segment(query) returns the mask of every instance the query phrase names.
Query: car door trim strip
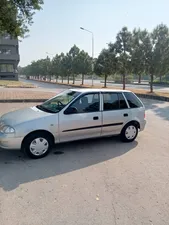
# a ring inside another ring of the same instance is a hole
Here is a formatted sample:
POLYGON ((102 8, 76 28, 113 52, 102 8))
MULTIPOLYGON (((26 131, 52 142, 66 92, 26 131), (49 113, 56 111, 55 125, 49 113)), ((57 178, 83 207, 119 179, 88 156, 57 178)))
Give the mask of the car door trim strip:
POLYGON ((68 132, 80 130, 90 129, 99 128, 113 126, 118 126, 124 124, 122 122, 120 123, 107 124, 94 126, 84 127, 72 129, 66 130, 61 131, 63 132, 68 132))

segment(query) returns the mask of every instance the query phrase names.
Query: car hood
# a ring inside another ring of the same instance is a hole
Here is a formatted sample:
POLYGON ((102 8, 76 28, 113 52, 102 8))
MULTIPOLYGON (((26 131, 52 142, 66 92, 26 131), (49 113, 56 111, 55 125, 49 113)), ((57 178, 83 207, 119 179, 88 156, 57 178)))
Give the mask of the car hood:
POLYGON ((38 107, 35 106, 33 107, 21 109, 14 111, 8 113, 3 115, 1 118, 1 122, 2 122, 7 125, 13 126, 33 120, 40 118, 41 118, 53 115, 50 113, 44 112, 36 108, 38 107))

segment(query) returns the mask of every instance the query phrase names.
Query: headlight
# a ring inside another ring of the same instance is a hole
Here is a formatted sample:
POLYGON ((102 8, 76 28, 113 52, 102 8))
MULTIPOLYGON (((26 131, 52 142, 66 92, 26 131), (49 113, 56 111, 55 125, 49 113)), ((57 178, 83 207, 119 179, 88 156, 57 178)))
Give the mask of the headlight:
POLYGON ((6 125, 2 127, 0 131, 3 133, 8 134, 15 133, 15 129, 12 127, 6 125))

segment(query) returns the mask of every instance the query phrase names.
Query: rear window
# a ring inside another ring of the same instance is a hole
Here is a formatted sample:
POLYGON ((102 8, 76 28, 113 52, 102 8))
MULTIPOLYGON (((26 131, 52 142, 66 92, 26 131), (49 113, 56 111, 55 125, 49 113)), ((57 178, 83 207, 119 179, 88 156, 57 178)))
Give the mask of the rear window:
POLYGON ((139 100, 133 93, 129 92, 124 92, 124 94, 129 104, 130 108, 136 108, 143 107, 142 103, 139 101, 139 100))

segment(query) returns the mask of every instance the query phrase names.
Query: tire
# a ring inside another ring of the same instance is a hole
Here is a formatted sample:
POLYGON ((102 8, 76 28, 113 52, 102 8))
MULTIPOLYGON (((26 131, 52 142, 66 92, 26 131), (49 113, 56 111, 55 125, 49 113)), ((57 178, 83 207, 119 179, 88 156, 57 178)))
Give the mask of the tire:
POLYGON ((31 134, 25 139, 23 143, 22 148, 24 151, 28 156, 29 157, 33 159, 38 159, 44 157, 49 154, 51 148, 53 143, 52 144, 52 140, 50 136, 50 135, 47 134, 43 132, 38 132, 31 134))
POLYGON ((122 129, 120 137, 121 139, 121 141, 126 142, 131 142, 135 140, 138 134, 138 126, 136 124, 132 123, 127 123, 129 124, 125 125, 126 126, 122 129))

